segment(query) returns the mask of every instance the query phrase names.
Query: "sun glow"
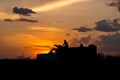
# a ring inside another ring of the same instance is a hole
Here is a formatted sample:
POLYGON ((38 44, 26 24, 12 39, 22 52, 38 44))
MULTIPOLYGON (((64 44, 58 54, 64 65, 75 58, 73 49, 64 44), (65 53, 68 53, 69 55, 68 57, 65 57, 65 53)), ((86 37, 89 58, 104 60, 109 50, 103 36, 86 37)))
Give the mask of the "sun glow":
POLYGON ((38 12, 44 12, 56 9, 62 7, 70 5, 74 3, 86 1, 88 0, 62 0, 64 1, 59 1, 47 4, 43 6, 40 6, 32 9, 35 11, 38 12))
POLYGON ((45 40, 41 40, 40 42, 34 43, 30 46, 32 47, 34 53, 36 54, 40 53, 38 54, 44 54, 48 53, 51 49, 54 43, 53 41, 45 40))

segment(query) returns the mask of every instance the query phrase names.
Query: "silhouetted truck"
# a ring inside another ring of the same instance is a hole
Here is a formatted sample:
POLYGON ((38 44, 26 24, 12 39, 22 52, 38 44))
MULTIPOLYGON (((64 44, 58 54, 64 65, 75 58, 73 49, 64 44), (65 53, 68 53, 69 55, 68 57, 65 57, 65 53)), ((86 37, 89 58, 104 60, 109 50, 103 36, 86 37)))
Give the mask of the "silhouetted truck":
POLYGON ((47 60, 45 61, 55 60, 67 63, 75 63, 73 64, 79 63, 83 64, 89 62, 87 61, 91 62, 95 62, 97 54, 97 47, 96 46, 92 44, 87 47, 84 47, 82 44, 78 47, 72 47, 64 48, 63 46, 59 45, 58 44, 57 48, 50 49, 52 50, 47 54, 38 54, 37 56, 37 60, 47 60))

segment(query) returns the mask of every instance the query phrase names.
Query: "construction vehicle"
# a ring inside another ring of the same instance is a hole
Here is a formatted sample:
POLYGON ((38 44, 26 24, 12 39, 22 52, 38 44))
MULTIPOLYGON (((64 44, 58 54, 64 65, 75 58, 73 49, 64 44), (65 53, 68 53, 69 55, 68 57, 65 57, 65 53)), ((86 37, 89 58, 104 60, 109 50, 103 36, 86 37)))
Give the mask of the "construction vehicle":
POLYGON ((78 47, 70 47, 66 48, 63 46, 59 45, 55 45, 55 48, 51 49, 49 53, 47 54, 38 54, 37 56, 37 60, 44 60, 49 62, 50 61, 56 61, 61 62, 67 64, 76 64, 80 63, 81 64, 85 64, 89 62, 87 61, 92 62, 94 62, 96 58, 97 54, 97 47, 93 44, 92 44, 87 47, 84 47, 82 44, 78 47))

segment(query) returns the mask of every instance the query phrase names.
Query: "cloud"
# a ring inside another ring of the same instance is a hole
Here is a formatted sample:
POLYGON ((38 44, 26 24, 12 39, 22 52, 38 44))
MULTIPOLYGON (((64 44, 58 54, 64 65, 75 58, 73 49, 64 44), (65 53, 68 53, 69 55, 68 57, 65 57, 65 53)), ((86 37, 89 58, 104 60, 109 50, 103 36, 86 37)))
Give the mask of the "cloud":
POLYGON ((13 9, 13 13, 22 15, 26 16, 30 16, 30 14, 35 13, 33 14, 37 13, 35 12, 30 9, 26 8, 22 8, 14 7, 13 9))
POLYGON ((16 21, 21 21, 34 23, 39 21, 37 20, 28 19, 24 18, 19 18, 21 19, 16 19, 16 21))
POLYGON ((113 7, 117 7, 119 12, 120 12, 120 0, 116 0, 114 1, 109 3, 106 5, 113 7))
POLYGON ((107 51, 105 52, 106 54, 108 50, 110 52, 114 55, 115 54, 119 54, 120 56, 120 46, 119 42, 120 38, 120 33, 118 33, 114 34, 105 36, 100 36, 100 39, 102 39, 98 42, 96 43, 99 45, 100 49, 100 51, 104 51, 102 52, 107 51))
POLYGON ((34 47, 44 49, 51 49, 51 47, 50 46, 46 46, 38 45, 31 45, 34 47))
POLYGON ((90 44, 91 40, 91 35, 90 35, 86 37, 82 37, 79 42, 85 44, 90 44))
POLYGON ((115 19, 112 21, 108 19, 106 19, 99 21, 94 24, 96 24, 95 28, 89 28, 85 27, 75 28, 72 30, 77 30, 79 32, 86 32, 95 30, 99 31, 108 32, 115 32, 120 30, 120 22, 119 24, 120 18, 116 18, 118 19, 115 19))
POLYGON ((81 43, 86 46, 89 46, 87 45, 91 44, 91 43, 92 38, 90 34, 89 36, 80 38, 72 38, 70 44, 70 46, 75 47, 73 46, 77 47, 75 46, 80 46, 81 43))
MULTIPOLYGON (((35 13, 33 14, 37 13, 33 11, 30 9, 26 8, 22 8, 14 7, 13 9, 13 13, 26 16, 32 16, 29 14, 35 13)), ((39 21, 37 20, 29 19, 22 17, 19 16, 19 18, 12 19, 6 18, 8 19, 4 19, 4 21, 13 22, 18 21, 29 22, 34 23, 39 21)))
POLYGON ((44 46, 46 45, 32 45, 28 46, 25 46, 25 48, 31 48, 35 50, 50 50, 51 48, 51 46, 46 46, 48 45, 44 46))
POLYGON ((120 55, 120 46, 119 42, 120 38, 120 33, 116 33, 114 34, 104 35, 97 37, 97 39, 95 40, 93 39, 91 35, 87 36, 88 37, 83 37, 79 39, 80 38, 74 38, 72 39, 70 44, 69 45, 73 47, 80 46, 80 42, 81 43, 85 46, 87 46, 92 43, 93 43, 98 47, 97 51, 98 49, 98 54, 99 52, 104 54, 107 55, 120 55), (99 38, 99 41, 98 39, 99 38))
POLYGON ((4 21, 13 22, 13 20, 11 19, 4 19, 4 21))
POLYGON ((35 23, 39 21, 37 20, 35 20, 23 18, 18 18, 20 19, 4 19, 4 21, 12 22, 19 21, 28 22, 35 23))
POLYGON ((79 27, 81 28, 75 28, 72 30, 76 30, 80 32, 85 32, 92 31, 92 29, 84 27, 79 27))
POLYGON ((120 30, 120 24, 118 22, 119 19, 115 19, 114 21, 113 19, 113 22, 109 20, 102 20, 95 23, 96 25, 96 26, 95 30, 107 32, 115 32, 120 30))

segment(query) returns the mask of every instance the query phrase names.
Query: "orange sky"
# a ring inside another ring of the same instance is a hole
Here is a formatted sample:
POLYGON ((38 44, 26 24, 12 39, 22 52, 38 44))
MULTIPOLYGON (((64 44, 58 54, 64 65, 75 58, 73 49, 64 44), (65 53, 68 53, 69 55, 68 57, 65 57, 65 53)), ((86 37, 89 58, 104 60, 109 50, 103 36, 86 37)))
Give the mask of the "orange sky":
POLYGON ((47 53, 50 49, 54 47, 54 44, 62 44, 64 39, 68 41, 70 41, 69 44, 71 46, 79 46, 79 40, 84 37, 92 36, 91 44, 94 40, 99 40, 98 36, 102 35, 115 34, 115 32, 104 32, 93 30, 94 31, 84 32, 79 32, 72 29, 77 28, 81 28, 79 27, 84 26, 88 28, 94 28, 95 26, 95 22, 102 20, 107 19, 113 20, 119 17, 119 12, 118 12, 114 9, 105 5, 105 3, 109 1, 107 0, 58 0, 16 0, 11 0, 10 3, 11 3, 9 6, 9 0, 2 0, 0 4, 0 58, 15 58, 24 54, 27 57, 35 58, 37 53, 47 53), (31 16, 26 16, 19 14, 17 14, 13 13, 13 8, 16 6, 20 8, 25 8, 30 9, 36 12, 36 14, 31 14, 31 16), (34 22, 19 20, 22 18, 29 20, 36 20, 39 22, 34 22), (71 43, 75 40, 74 44, 71 43))

